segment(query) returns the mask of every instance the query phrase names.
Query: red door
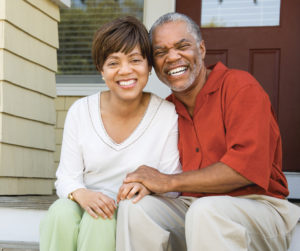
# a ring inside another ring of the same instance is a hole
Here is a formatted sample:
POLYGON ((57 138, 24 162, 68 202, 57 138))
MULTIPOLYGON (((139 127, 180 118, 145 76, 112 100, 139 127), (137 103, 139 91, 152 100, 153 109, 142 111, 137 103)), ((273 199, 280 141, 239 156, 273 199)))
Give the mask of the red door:
MULTIPOLYGON (((246 70, 253 74, 261 84, 269 95, 273 106, 276 112, 282 136, 283 144, 283 166, 285 171, 300 171, 300 66, 300 0, 290 0, 286 1, 281 1, 280 18, 280 26, 219 28, 202 28, 202 34, 205 41, 207 50, 206 65, 213 64, 219 60, 229 67, 246 70)), ((176 0, 176 11, 190 16, 196 23, 200 25, 201 15, 201 0, 176 0)), ((223 1, 217 0, 210 0, 213 1, 223 1)))

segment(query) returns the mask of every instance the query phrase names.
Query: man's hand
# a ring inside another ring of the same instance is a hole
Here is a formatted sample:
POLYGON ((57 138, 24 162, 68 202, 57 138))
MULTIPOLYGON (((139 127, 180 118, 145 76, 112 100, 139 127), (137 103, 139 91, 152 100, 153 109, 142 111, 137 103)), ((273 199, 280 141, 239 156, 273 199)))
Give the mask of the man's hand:
POLYGON ((81 207, 87 211, 92 217, 97 218, 100 216, 105 219, 110 218, 111 220, 113 216, 116 209, 115 201, 111 198, 99 192, 92 191, 84 188, 80 188, 80 189, 75 190, 72 194, 75 200, 79 203, 81 207))
POLYGON ((143 165, 133 172, 128 174, 127 175, 124 181, 125 184, 136 182, 141 183, 151 191, 151 192, 156 193, 165 193, 171 191, 170 188, 170 179, 169 175, 168 175, 161 173, 156 169, 143 165))
POLYGON ((145 196, 151 193, 143 184, 134 182, 132 183, 124 184, 120 187, 119 192, 117 198, 117 202, 118 204, 120 200, 129 199, 130 199, 135 195, 137 196, 133 199, 133 203, 135 203, 142 199, 145 196))
POLYGON ((176 174, 164 174, 153 168, 146 166, 141 166, 135 171, 128 174, 124 181, 125 184, 133 182, 141 183, 145 186, 152 192, 156 193, 177 192, 204 193, 227 193, 239 188, 253 184, 252 182, 244 177, 233 169, 221 162, 217 162, 200 170, 188 171, 176 174))

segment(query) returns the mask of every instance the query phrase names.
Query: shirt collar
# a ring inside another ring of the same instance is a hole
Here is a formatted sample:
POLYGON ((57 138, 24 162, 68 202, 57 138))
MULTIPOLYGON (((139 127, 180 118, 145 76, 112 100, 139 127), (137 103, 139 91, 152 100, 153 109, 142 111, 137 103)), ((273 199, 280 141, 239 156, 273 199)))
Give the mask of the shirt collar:
POLYGON ((214 92, 219 89, 222 84, 222 81, 220 81, 223 77, 225 73, 226 73, 228 69, 223 63, 219 62, 217 64, 210 66, 206 69, 212 70, 208 77, 208 78, 202 89, 200 91, 198 95, 198 97, 200 93, 207 94, 213 93, 214 92))
MULTIPOLYGON (((196 106, 198 102, 199 104, 199 99, 204 95, 213 93, 219 89, 222 83, 221 79, 223 78, 228 69, 223 63, 219 62, 216 64, 208 67, 208 69, 212 70, 210 73, 206 82, 202 88, 197 95, 196 102, 196 106)), ((166 98, 168 99, 166 100, 173 102, 175 105, 177 113, 187 118, 190 118, 189 114, 187 110, 181 101, 176 98, 174 94, 172 94, 166 98)))

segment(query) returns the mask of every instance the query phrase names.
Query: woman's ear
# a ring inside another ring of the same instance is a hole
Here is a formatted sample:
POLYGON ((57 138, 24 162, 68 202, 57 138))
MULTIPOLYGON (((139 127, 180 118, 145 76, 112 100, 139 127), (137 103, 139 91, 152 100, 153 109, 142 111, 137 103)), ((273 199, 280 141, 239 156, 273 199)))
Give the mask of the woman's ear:
POLYGON ((104 76, 103 71, 99 71, 103 80, 105 81, 105 80, 104 76))

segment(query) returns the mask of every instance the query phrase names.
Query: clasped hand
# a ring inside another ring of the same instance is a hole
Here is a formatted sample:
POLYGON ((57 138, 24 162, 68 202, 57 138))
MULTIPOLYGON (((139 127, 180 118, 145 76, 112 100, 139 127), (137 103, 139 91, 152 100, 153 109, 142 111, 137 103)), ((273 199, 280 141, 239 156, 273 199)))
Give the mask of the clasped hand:
POLYGON ((79 203, 82 208, 93 217, 96 218, 99 216, 105 219, 110 218, 111 220, 113 216, 117 207, 115 201, 111 198, 100 192, 96 192, 88 189, 82 188, 76 190, 72 193, 77 203, 79 203))
MULTIPOLYGON (((111 198, 100 192, 96 192, 85 188, 74 190, 73 195, 75 199, 85 211, 95 218, 102 217, 103 219, 112 218, 114 214, 117 207, 115 201, 111 198)), ((145 186, 140 183, 132 182, 133 183, 124 184, 120 187, 119 192, 117 196, 117 204, 120 200, 129 199, 135 197, 132 202, 136 203, 146 195, 150 194, 150 192, 145 186)))

